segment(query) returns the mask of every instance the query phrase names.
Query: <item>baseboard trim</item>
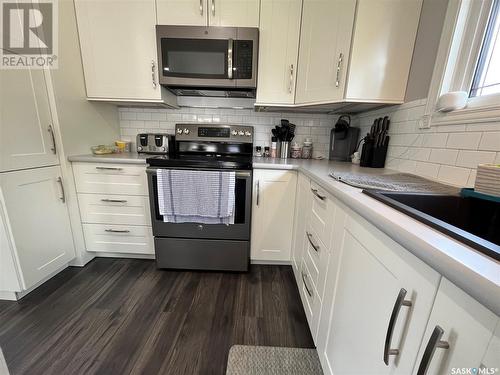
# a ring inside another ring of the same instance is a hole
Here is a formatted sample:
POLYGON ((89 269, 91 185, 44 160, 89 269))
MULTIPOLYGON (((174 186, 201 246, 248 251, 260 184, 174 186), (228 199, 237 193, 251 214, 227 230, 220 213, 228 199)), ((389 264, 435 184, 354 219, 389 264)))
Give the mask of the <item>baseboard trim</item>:
POLYGON ((290 261, 285 261, 267 260, 255 260, 251 259, 251 264, 262 265, 292 265, 292 262, 290 261))
POLYGON ((140 259, 155 259, 155 255, 153 254, 141 254, 121 253, 100 252, 93 252, 96 258, 97 257, 118 258, 140 259))
POLYGON ((8 291, 0 291, 0 300, 15 301, 19 300, 18 299, 16 292, 8 291))

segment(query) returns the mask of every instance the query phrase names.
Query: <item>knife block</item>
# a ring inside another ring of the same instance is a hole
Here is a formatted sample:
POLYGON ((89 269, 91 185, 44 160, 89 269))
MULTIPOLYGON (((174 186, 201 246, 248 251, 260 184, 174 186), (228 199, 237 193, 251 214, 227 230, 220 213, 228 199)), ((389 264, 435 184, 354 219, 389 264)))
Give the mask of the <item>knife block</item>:
POLYGON ((363 145, 362 150, 360 161, 360 167, 382 168, 385 166, 385 162, 388 148, 389 139, 390 137, 388 136, 384 145, 376 146, 375 145, 373 140, 366 140, 363 145))

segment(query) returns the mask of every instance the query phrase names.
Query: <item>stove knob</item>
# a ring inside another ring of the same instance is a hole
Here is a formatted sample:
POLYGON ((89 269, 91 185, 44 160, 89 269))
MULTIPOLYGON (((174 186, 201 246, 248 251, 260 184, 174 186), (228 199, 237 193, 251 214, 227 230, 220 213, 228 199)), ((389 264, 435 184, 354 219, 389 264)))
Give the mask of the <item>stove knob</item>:
POLYGON ((249 131, 245 131, 245 136, 251 136, 251 132, 249 131))
POLYGON ((232 129, 231 134, 234 136, 238 135, 238 131, 234 130, 233 131, 232 129))
POLYGON ((183 133, 183 130, 180 128, 177 129, 177 134, 179 134, 179 135, 183 133))
POLYGON ((142 151, 143 150, 142 146, 138 146, 137 149, 138 151, 142 151))
POLYGON ((238 133, 239 136, 244 136, 245 132, 244 134, 244 131, 240 130, 238 133))
POLYGON ((161 151, 166 151, 166 147, 161 147, 161 151))
POLYGON ((190 130, 186 128, 184 128, 183 133, 187 135, 190 133, 190 130))

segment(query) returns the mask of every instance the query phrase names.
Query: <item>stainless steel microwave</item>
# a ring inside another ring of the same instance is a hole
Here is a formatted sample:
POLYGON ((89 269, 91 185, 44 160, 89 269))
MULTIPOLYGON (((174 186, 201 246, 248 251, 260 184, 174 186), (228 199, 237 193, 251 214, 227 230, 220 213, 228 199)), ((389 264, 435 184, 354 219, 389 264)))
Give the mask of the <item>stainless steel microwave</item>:
MULTIPOLYGON (((179 95, 196 95, 196 92, 219 91, 241 92, 241 95, 232 95, 226 94, 225 96, 255 96, 257 80, 258 28, 222 27, 180 26, 156 25, 160 84, 164 85, 179 95)), ((224 95, 212 95, 207 96, 222 96, 224 95)))

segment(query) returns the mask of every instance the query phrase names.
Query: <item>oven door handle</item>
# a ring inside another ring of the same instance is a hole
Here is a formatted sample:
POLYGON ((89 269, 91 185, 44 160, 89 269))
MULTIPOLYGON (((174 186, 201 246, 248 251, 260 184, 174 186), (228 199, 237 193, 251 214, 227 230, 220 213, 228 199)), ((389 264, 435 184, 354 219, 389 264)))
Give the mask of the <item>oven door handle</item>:
MULTIPOLYGON (((247 178, 251 177, 251 172, 249 171, 236 171, 235 174, 237 178, 247 178)), ((156 174, 157 170, 163 168, 148 167, 145 171, 149 174, 156 174)), ((192 170, 188 168, 184 170, 192 170)), ((225 171, 229 172, 232 170, 227 170, 225 171)), ((181 168, 175 168, 178 170, 181 168)), ((221 170, 216 170, 219 171, 221 170)))

